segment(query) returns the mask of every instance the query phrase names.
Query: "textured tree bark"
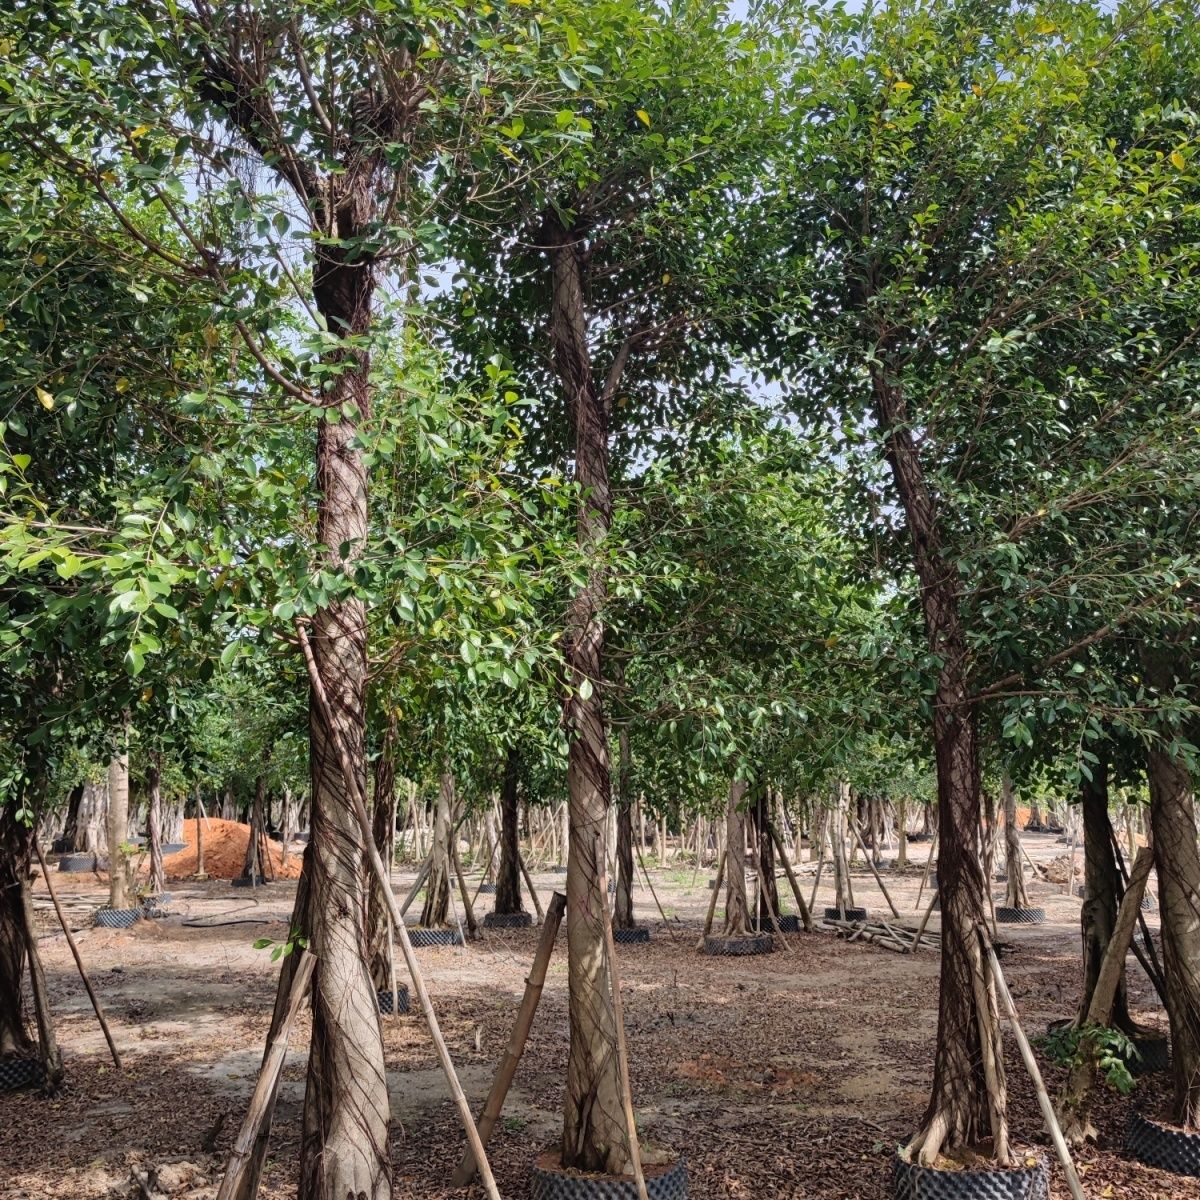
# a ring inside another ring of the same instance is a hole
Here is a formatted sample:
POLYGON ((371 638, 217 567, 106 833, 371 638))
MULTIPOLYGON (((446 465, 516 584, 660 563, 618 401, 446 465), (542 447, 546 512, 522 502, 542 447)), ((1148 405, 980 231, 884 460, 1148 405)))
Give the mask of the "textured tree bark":
MULTIPOLYGON (((1191 1130, 1200 1124, 1200 905, 1200 865, 1192 781, 1183 758, 1168 745, 1156 742, 1147 748, 1151 827, 1161 913, 1161 935, 1171 1041, 1171 1062, 1173 1086, 1173 1122, 1191 1130)), ((1169 654, 1146 651, 1143 656, 1145 678, 1160 694, 1171 691, 1175 682, 1169 654)))
POLYGON ((111 757, 108 766, 108 781, 109 801, 107 819, 107 831, 109 874, 109 907, 116 909, 128 909, 131 904, 127 857, 123 848, 128 839, 129 795, 129 774, 127 749, 123 749, 111 757))
MULTIPOLYGON (((380 752, 375 764, 372 824, 372 838, 381 858, 391 872, 394 861, 394 834, 396 813, 395 764, 394 750, 395 724, 389 721, 380 752)), ((375 988, 381 990, 389 987, 392 973, 391 940, 389 936, 390 917, 378 887, 373 880, 368 865, 364 863, 365 881, 368 897, 368 951, 372 981, 375 988)))
POLYGON ((149 795, 147 837, 150 868, 149 889, 151 895, 159 895, 165 891, 165 877, 162 850, 162 816, 161 771, 158 755, 154 755, 149 766, 147 779, 149 795))
POLYGON ((618 929, 630 929, 634 927, 632 891, 634 873, 632 765, 628 730, 622 727, 618 737, 619 756, 616 848, 617 874, 613 926, 618 929))
POLYGON ((500 796, 501 819, 500 834, 499 866, 496 884, 496 897, 495 912, 505 914, 517 914, 523 912, 520 881, 519 827, 519 790, 520 756, 517 748, 512 747, 507 751, 500 796))
POLYGON ((876 364, 871 375, 878 417, 885 439, 885 454, 903 506, 919 583, 927 644, 938 666, 933 718, 941 846, 938 869, 942 916, 942 950, 939 995, 939 1020, 931 1099, 909 1151, 923 1164, 930 1165, 942 1151, 979 1144, 990 1126, 997 1161, 1007 1162, 1006 1094, 999 1020, 990 988, 979 986, 987 977, 977 930, 987 924, 985 885, 977 849, 981 817, 981 789, 976 710, 969 686, 967 638, 961 618, 955 566, 944 558, 941 523, 934 496, 928 485, 899 386, 876 364), (985 1009, 979 1005, 980 996, 989 999, 985 1009))
MULTIPOLYGON (((313 614, 311 642, 317 671, 328 701, 330 729, 320 705, 310 696, 312 948, 318 960, 312 988, 312 1034, 301 1143, 300 1200, 383 1200, 390 1195, 389 1105, 378 1006, 366 959, 365 841, 340 764, 335 739, 341 739, 365 796, 365 725, 367 680, 367 623, 364 603, 353 595, 333 600, 313 614)), ((322 568, 338 575, 353 568, 368 534, 367 472, 362 449, 355 444, 361 423, 370 417, 369 358, 362 346, 342 345, 324 354, 322 363, 333 372, 321 402, 331 419, 318 421, 316 450, 317 534, 322 568)), ((337 242, 319 247, 312 286, 316 303, 331 333, 359 338, 370 331, 375 280, 373 259, 356 244, 373 219, 372 183, 355 169, 330 180, 330 217, 337 242)))
MULTIPOLYGON (((1092 767, 1092 778, 1083 780, 1081 786, 1081 811, 1084 833, 1084 896, 1081 913, 1082 956, 1084 977, 1077 1024, 1082 1024, 1089 1009, 1103 959, 1114 930, 1121 888, 1113 845, 1109 814, 1108 765, 1103 759, 1092 767)), ((1133 1035, 1136 1027, 1128 1011, 1126 984, 1123 971, 1117 983, 1111 1014, 1111 1025, 1133 1035)))
MULTIPOLYGON (((567 923, 570 1040, 562 1157, 565 1167, 619 1174, 625 1167, 626 1130, 616 1053, 616 1023, 609 966, 604 950, 604 921, 607 899, 601 892, 597 846, 602 847, 611 796, 611 773, 603 701, 604 603, 607 587, 603 569, 593 565, 587 582, 570 601, 564 649, 568 677, 564 716, 569 740, 568 781, 570 834, 567 855, 567 923)), ((551 215, 544 225, 552 269, 551 332, 555 365, 575 432, 575 478, 581 489, 576 538, 583 551, 598 554, 611 524, 606 398, 596 387, 587 339, 581 238, 551 215)))
POLYGON ((439 791, 434 821, 433 842, 430 854, 430 869, 426 885, 426 895, 419 923, 431 929, 448 926, 451 880, 450 839, 453 835, 454 777, 450 772, 442 772, 439 783, 439 791))
POLYGON ((0 1054, 29 1052, 35 1045, 24 1020, 22 986, 27 963, 22 882, 29 875, 34 831, 16 820, 19 803, 0 804, 0 1054))
POLYGON ((1006 906, 1014 908, 1029 908, 1025 885, 1021 850, 1020 833, 1018 828, 1016 796, 1009 773, 1005 771, 1002 776, 1002 793, 1005 823, 1006 887, 1006 906))
POLYGON ((835 807, 830 818, 829 829, 835 890, 835 906, 842 911, 854 905, 850 886, 849 867, 846 854, 847 826, 847 812, 850 799, 849 785, 842 779, 835 783, 835 807))
POLYGON ((770 833, 770 788, 761 784, 757 790, 757 802, 755 808, 755 821, 758 852, 759 902, 756 926, 763 932, 772 932, 781 915, 781 910, 775 876, 774 846, 770 833))
POLYGON ((902 798, 897 801, 897 827, 898 845, 896 867, 901 870, 907 868, 908 864, 907 849, 908 845, 907 834, 907 805, 905 800, 902 798))
POLYGON ((746 842, 745 815, 742 808, 747 785, 741 781, 733 781, 730 786, 726 814, 726 895, 724 933, 731 936, 745 935, 749 928, 749 907, 746 888, 745 859, 746 842))
POLYGON ((249 835, 243 863, 242 879, 260 879, 264 874, 261 852, 262 842, 265 832, 265 806, 266 776, 260 773, 256 778, 249 827, 249 835))
POLYGON ((81 782, 71 789, 61 835, 63 845, 69 850, 75 850, 80 834, 80 816, 83 800, 85 784, 81 782))

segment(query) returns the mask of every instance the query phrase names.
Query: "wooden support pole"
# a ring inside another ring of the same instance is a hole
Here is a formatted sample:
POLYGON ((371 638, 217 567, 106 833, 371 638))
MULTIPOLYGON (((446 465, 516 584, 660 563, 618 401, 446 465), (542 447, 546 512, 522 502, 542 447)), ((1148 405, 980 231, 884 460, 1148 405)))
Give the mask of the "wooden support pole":
POLYGON ((767 828, 784 868, 806 932, 813 932, 813 923, 810 907, 805 903, 795 874, 780 837, 772 822, 768 821, 767 828))
MULTIPOLYGON (((641 1159, 632 1097, 619 971, 609 907, 607 903, 600 905, 603 936, 610 970, 619 1070, 627 1128, 629 1152, 639 1200, 649 1200, 641 1159)), ((607 897, 607 875, 605 859, 604 834, 597 834, 595 844, 595 860, 598 865, 600 893, 607 897)))
POLYGON ((1041 1111, 1066 1176, 1072 1200, 1086 1200, 1068 1148, 1055 1115, 1053 1106, 1028 1040, 1020 1024, 1017 1012, 992 944, 984 926, 978 928, 980 941, 993 975, 1001 1005, 1010 1022, 1025 1066, 1034 1085, 1041 1111))
POLYGON ((710 933, 717 903, 724 877, 728 849, 722 852, 719 860, 716 879, 710 899, 703 931, 696 949, 701 952, 704 948, 705 939, 710 933))
POLYGON ((539 922, 544 922, 545 918, 541 902, 523 857, 518 850, 518 862, 525 882, 533 901, 539 922))
POLYGON ((335 745, 348 795, 364 841, 365 852, 388 906, 412 982, 426 1020, 439 1062, 445 1075, 469 1143, 474 1153, 485 1190, 490 1200, 501 1200, 497 1185, 443 1036, 397 901, 388 882, 388 874, 374 841, 371 823, 360 779, 354 771, 339 728, 334 721, 323 681, 318 670, 305 624, 297 620, 296 628, 315 700, 321 712, 327 733, 335 745))
POLYGON ((912 951, 914 953, 918 950, 921 944, 925 929, 932 914, 934 906, 937 902, 939 895, 935 892, 932 896, 920 923, 913 942, 912 951))
POLYGON ((246 1115, 234 1143, 217 1196, 217 1200, 232 1200, 238 1193, 242 1178, 250 1163, 262 1124, 269 1116, 275 1091, 286 1057, 288 1037, 293 1020, 309 988, 316 961, 315 955, 303 950, 292 982, 287 1011, 269 1048, 259 1073, 246 1115))
MULTIPOLYGON (((485 1147, 498 1120, 525 1046, 543 990, 549 962, 566 906, 566 896, 555 891, 551 899, 531 969, 526 981, 525 990, 505 1053, 498 1066, 477 1127, 480 1140, 485 1147)), ((467 1147, 451 1181, 452 1188, 466 1187, 476 1174, 475 1160, 471 1150, 467 1147)))
POLYGON ((410 908, 421 889, 431 869, 432 853, 427 855, 409 892, 400 908, 400 916, 404 916, 410 908))
POLYGON ((641 848, 639 846, 637 856, 643 875, 669 934, 673 941, 678 940, 670 922, 663 908, 644 862, 641 848))
POLYGON ((41 848, 35 840, 34 846, 47 888, 49 894, 77 968, 110 1051, 116 1069, 123 1072, 123 1063, 114 1041, 112 1034, 89 976, 84 965, 75 940, 55 891, 41 848))
POLYGON ((1083 1141, 1095 1135, 1090 1120, 1090 1097, 1096 1074, 1094 1041, 1090 1032, 1093 1027, 1109 1027, 1117 993, 1124 971, 1126 955, 1132 941, 1142 898, 1153 862, 1153 851, 1142 847, 1135 860, 1128 885, 1117 912, 1113 929, 1103 955, 1084 1022, 1085 1031, 1080 1038, 1076 1062, 1063 1086, 1058 1109, 1060 1118, 1067 1126, 1067 1137, 1073 1142, 1083 1141))
POLYGON ((463 874, 456 846, 457 839, 455 835, 451 840, 450 854, 464 907, 469 935, 473 938, 478 937, 478 929, 469 892, 463 874))
POLYGON ((865 859, 895 919, 900 919, 900 914, 892 900, 888 891, 884 884, 873 859, 873 855, 869 854, 853 819, 848 816, 848 823, 852 834, 863 853, 865 859))
MULTIPOLYGON (((12 886, 20 892, 18 898, 21 908, 24 939, 27 953, 30 981, 39 1046, 39 1056, 45 1074, 44 1087, 48 1095, 58 1091, 63 1079, 63 1064, 55 1033, 47 983, 39 949, 32 902, 26 878, 21 877, 12 886)), ((31 835, 36 846, 37 833, 35 828, 31 835)))
POLYGON ((916 902, 914 906, 916 910, 920 909, 922 896, 928 881, 932 865, 936 855, 940 834, 940 830, 934 837, 930 847, 930 851, 925 864, 916 902))
POLYGON ((819 851, 817 869, 809 904, 810 910, 815 910, 816 900, 825 862, 825 848, 824 837, 822 837, 822 842, 819 851))

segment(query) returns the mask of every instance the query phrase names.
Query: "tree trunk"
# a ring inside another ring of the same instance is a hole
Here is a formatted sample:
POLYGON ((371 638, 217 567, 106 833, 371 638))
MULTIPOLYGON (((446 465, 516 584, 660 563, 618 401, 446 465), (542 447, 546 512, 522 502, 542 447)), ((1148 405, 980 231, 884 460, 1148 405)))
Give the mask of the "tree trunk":
MULTIPOLYGON (((339 739, 358 777, 357 789, 366 794, 365 731, 367 678, 367 616, 363 602, 352 594, 339 596, 313 614, 311 638, 316 667, 328 700, 332 729, 312 696, 309 704, 312 873, 312 948, 318 960, 312 988, 312 1032, 301 1147, 300 1200, 384 1200, 391 1195, 388 1095, 378 1005, 366 961, 365 836, 355 816, 334 739, 339 739)), ((320 568, 340 577, 353 571, 368 534, 368 489, 363 450, 356 443, 361 423, 370 419, 370 362, 362 345, 343 345, 324 353, 323 364, 331 373, 321 401, 329 420, 318 420, 316 441, 317 535, 320 568)), ((314 298, 331 334, 360 338, 371 330, 375 264, 356 242, 373 218, 372 184, 355 168, 330 179, 332 242, 318 247, 313 283, 314 298)))
POLYGON ((24 1020, 22 986, 27 962, 22 881, 29 876, 34 834, 32 828, 18 821, 15 815, 22 804, 10 802, 0 804, 0 1054, 28 1053, 35 1045, 24 1020))
POLYGON ((835 805, 829 824, 829 830, 835 890, 835 906, 841 911, 854 906, 850 887, 849 868, 846 854, 847 816, 850 793, 849 785, 842 779, 835 783, 835 805))
POLYGON ((749 927, 749 907, 746 888, 745 859, 746 838, 745 817, 742 806, 747 787, 743 781, 734 781, 730 786, 726 814, 726 895, 724 933, 731 936, 746 935, 749 927))
POLYGON ((500 796, 501 813, 499 867, 496 884, 496 897, 495 912, 505 914, 516 914, 524 912, 521 893, 519 846, 519 790, 520 756, 517 747, 509 747, 506 757, 500 796))
POLYGON ((107 853, 107 818, 109 797, 106 783, 100 786, 88 780, 83 786, 76 839, 67 849, 99 856, 107 853))
POLYGON ((298 805, 290 787, 286 782, 283 787, 281 822, 281 867, 286 868, 290 857, 290 844, 297 830, 298 805))
MULTIPOLYGON (((609 965, 604 948, 604 923, 607 900, 600 883, 607 816, 611 797, 611 772, 603 703, 604 601, 607 588, 604 573, 596 567, 569 604, 564 652, 568 673, 564 715, 569 741, 568 766, 569 821, 567 919, 570 1046, 565 1104, 562 1163, 571 1168, 620 1174, 625 1168, 627 1135, 615 1047, 617 1034, 609 965)), ((551 332, 556 373, 562 386, 575 435, 575 478, 581 491, 577 523, 577 542, 585 555, 597 552, 611 525, 611 501, 608 468, 607 399, 596 387, 587 340, 581 239, 552 216, 546 222, 552 270, 551 332)))
MULTIPOLYGON (((127 858, 124 849, 128 841, 129 785, 128 753, 125 747, 111 757, 108 767, 108 781, 109 801, 107 819, 108 866, 109 880, 109 907, 115 909, 128 909, 131 905, 127 858)), ((127 744, 127 734, 122 738, 127 744)))
POLYGON ((453 835, 454 777, 450 772, 443 772, 440 778, 438 799, 434 823, 433 844, 430 853, 430 869, 426 884, 426 895, 420 919, 420 925, 430 928, 446 927, 449 922, 449 911, 451 880, 450 839, 453 835))
POLYGON ((156 896, 161 895, 165 890, 165 877, 162 850, 162 817, 161 770, 159 757, 154 754, 148 770, 148 781, 149 799, 147 837, 150 867, 149 890, 150 894, 156 896))
MULTIPOLYGON (((1200 860, 1191 777, 1181 755, 1162 742, 1153 742, 1147 750, 1151 827, 1161 913, 1161 934, 1167 1006, 1171 1037, 1171 1065, 1174 1091, 1172 1121, 1192 1130, 1200 1124, 1200 921, 1197 917, 1200 893, 1200 860)), ((1147 651, 1143 657, 1147 682, 1162 694, 1174 688, 1173 672, 1167 656, 1147 651)))
POLYGON ((907 826, 907 802, 902 798, 897 801, 897 817, 896 821, 898 837, 898 844, 896 865, 898 870, 906 869, 908 865, 907 849, 908 845, 907 826))
MULTIPOLYGON (((1092 766, 1092 777, 1081 783, 1081 809, 1084 843, 1084 896, 1081 912, 1082 953, 1084 978, 1077 1024, 1082 1025, 1089 1008, 1105 953, 1113 933, 1122 889, 1114 852, 1109 814, 1108 763, 1102 759, 1092 766)), ((1112 1026, 1132 1035, 1136 1028, 1128 1010, 1126 983, 1123 972, 1117 984, 1111 1017, 1112 1026)))
POLYGON ((772 932, 781 915, 781 910, 775 875, 774 847, 769 831, 771 789, 765 785, 758 788, 755 821, 758 854, 759 900, 757 918, 757 929, 768 933, 772 932))
POLYGON ((896 382, 874 364, 872 380, 888 460, 905 513, 919 583, 927 643, 937 669, 933 724, 941 845, 938 870, 942 917, 942 948, 939 997, 939 1020, 931 1099, 910 1149, 915 1158, 929 1166, 945 1148, 958 1149, 979 1144, 990 1128, 996 1161, 1009 1163, 1005 1084, 999 1018, 991 976, 985 968, 978 929, 986 927, 987 901, 977 845, 981 820, 981 786, 976 713, 967 676, 968 647, 960 612, 955 566, 943 556, 940 516, 924 474, 903 396, 896 382))
POLYGON ((249 835, 243 863, 242 878, 256 880, 262 878, 264 874, 262 859, 262 843, 265 832, 265 816, 264 807, 266 787, 266 776, 260 773, 256 778, 249 825, 249 835))
MULTIPOLYGON (((394 863, 394 834, 396 814, 396 799, 394 746, 396 731, 394 720, 389 720, 380 753, 375 763, 372 832, 374 844, 390 874, 394 863)), ((364 862, 365 878, 364 884, 368 897, 367 936, 371 978, 376 990, 389 988, 392 974, 391 939, 389 935, 390 915, 371 872, 364 862)))
POLYGON ((1013 908, 1029 908, 1025 885, 1019 830, 1018 826, 1016 797, 1011 778, 1007 770, 1003 772, 1001 785, 1004 811, 1006 870, 1006 906, 1013 908))
POLYGON ((71 789, 68 800, 68 805, 61 834, 62 844, 68 852, 76 849, 81 830, 80 823, 80 815, 83 802, 85 784, 81 782, 71 789))
POLYGON ((617 871, 613 927, 619 929, 632 929, 634 925, 632 890, 634 874, 632 768, 629 735, 626 728, 622 728, 618 737, 619 760, 616 851, 617 871))

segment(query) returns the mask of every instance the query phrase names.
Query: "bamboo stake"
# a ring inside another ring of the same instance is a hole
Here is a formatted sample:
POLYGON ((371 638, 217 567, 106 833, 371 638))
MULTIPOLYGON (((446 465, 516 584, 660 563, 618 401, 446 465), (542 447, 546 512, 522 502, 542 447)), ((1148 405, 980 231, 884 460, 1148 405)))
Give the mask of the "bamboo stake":
POLYGON ((287 1011, 275 1037, 272 1041, 259 1073, 246 1115, 233 1146, 217 1196, 217 1200, 230 1200, 236 1196, 258 1139, 259 1131, 270 1112, 271 1100, 284 1064, 291 1024, 308 990, 317 959, 311 952, 301 951, 302 956, 293 979, 287 1011))
POLYGON ((445 1074, 469 1143, 475 1155, 486 1193, 491 1200, 502 1200, 442 1033, 396 899, 387 883, 387 872, 376 847, 360 781, 353 768, 339 728, 334 723, 323 681, 318 670, 306 627, 297 620, 296 627, 314 697, 321 711, 327 732, 335 746, 355 816, 358 822, 371 867, 384 893, 414 987, 421 1005, 440 1064, 445 1074))
POLYGON ((540 899, 531 878, 523 856, 518 852, 518 861, 524 879, 533 900, 539 922, 544 922, 545 917, 540 899))
POLYGON ((900 919, 900 915, 881 877, 873 860, 873 856, 869 854, 853 819, 848 817, 848 823, 852 834, 861 849, 869 867, 895 919, 900 919))
POLYGON ((938 898, 936 891, 930 901, 918 928, 912 948, 914 954, 921 944, 923 935, 938 898))
POLYGON ((815 910, 815 903, 824 867, 825 859, 825 849, 824 838, 822 838, 822 843, 819 852, 817 869, 809 904, 810 910, 815 910))
POLYGON ((923 893, 927 884, 932 864, 936 855, 940 834, 940 829, 933 839, 923 872, 914 909, 919 910, 923 893))
POLYGON ((84 965, 75 940, 55 891, 42 851, 35 838, 35 850, 47 887, 48 892, 88 996, 109 1048, 116 1070, 124 1072, 123 1063, 100 1003, 84 965))
POLYGON ((810 906, 806 905, 793 869, 780 837, 772 822, 768 821, 767 828, 782 862, 801 916, 802 922, 806 932, 813 932, 813 923, 810 906))
POLYGON ((705 939, 710 933, 718 899, 724 877, 727 855, 727 848, 720 856, 715 884, 712 890, 703 931, 696 948, 699 952, 704 949, 705 939))
POLYGON ((475 919, 473 908, 468 889, 463 874, 455 842, 456 837, 450 846, 450 854, 460 891, 464 907, 469 935, 474 939, 478 934, 478 926, 475 919))
POLYGON ((1034 1084, 1040 1108, 1064 1171, 1073 1200, 1085 1200, 1085 1196, 1034 1055, 1019 1021, 1013 1000, 1006 983, 993 947, 986 935, 986 928, 981 928, 979 932, 981 942, 993 975, 999 996, 1011 1025, 1025 1066, 1034 1084))
MULTIPOLYGON (((57 1091, 63 1080, 63 1064, 55 1032, 44 968, 39 951, 32 903, 28 885, 23 877, 11 886, 18 891, 18 901, 21 907, 22 927, 27 954, 30 980, 38 1037, 39 1056, 45 1073, 45 1090, 49 1095, 57 1091)), ((36 845, 38 832, 34 828, 32 839, 36 845)))
MULTIPOLYGON (((609 908, 606 903, 600 906, 602 929, 610 970, 619 1070, 624 1104, 630 1155, 639 1200, 649 1200, 641 1159, 632 1099, 619 972, 609 908)), ((596 834, 595 845, 601 895, 607 897, 607 877, 603 834, 596 834)))
MULTIPOLYGON (((486 1146, 497 1122, 523 1052, 543 991, 547 970, 566 905, 566 896, 555 891, 552 896, 524 993, 505 1053, 498 1066, 477 1127, 481 1142, 486 1146)), ((473 1180, 476 1170, 471 1148, 467 1147, 451 1181, 451 1187, 464 1187, 473 1180)))
POLYGON ((652 882, 642 856, 642 851, 639 846, 637 858, 647 884, 670 937, 674 941, 678 940, 670 922, 662 906, 652 882))
POLYGON ((400 910, 401 916, 405 915, 419 893, 431 869, 431 855, 427 855, 409 892, 400 910))

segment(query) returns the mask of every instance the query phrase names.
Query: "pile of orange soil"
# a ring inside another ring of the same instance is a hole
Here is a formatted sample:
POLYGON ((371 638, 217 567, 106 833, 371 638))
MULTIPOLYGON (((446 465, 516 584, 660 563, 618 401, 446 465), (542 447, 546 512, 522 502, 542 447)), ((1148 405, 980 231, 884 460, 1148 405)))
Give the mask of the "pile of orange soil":
MULTIPOLYGON (((203 824, 204 868, 207 874, 220 880, 241 877, 251 828, 246 824, 207 817, 203 824)), ((184 838, 187 848, 164 858, 164 868, 168 880, 183 880, 197 873, 197 820, 184 821, 184 838)), ((267 839, 270 868, 262 871, 267 878, 298 878, 301 868, 301 854, 293 850, 289 855, 287 865, 283 867, 280 844, 267 839)))

